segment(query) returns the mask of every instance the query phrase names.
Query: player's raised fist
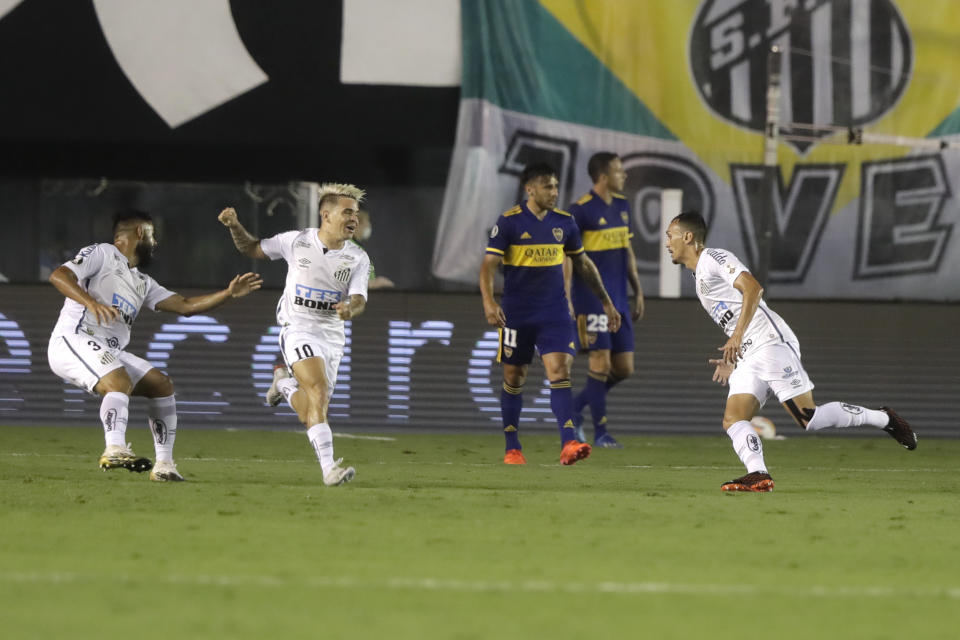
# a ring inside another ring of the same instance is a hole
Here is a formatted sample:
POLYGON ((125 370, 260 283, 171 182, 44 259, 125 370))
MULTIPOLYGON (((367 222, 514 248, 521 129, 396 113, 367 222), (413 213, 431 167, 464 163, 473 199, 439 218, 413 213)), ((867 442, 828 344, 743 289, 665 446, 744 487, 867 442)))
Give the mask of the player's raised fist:
POLYGON ((238 218, 235 209, 231 207, 227 207, 221 211, 221 212, 218 216, 218 220, 225 226, 230 227, 237 223, 238 218))

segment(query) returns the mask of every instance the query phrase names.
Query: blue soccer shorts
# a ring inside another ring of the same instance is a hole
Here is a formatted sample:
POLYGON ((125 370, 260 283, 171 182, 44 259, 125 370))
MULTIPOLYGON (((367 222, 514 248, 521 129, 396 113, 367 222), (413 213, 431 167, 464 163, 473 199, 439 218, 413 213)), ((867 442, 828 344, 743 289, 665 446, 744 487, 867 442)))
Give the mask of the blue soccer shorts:
POLYGON ((498 361, 505 364, 516 365, 525 365, 531 362, 535 352, 541 355, 556 352, 575 354, 575 332, 572 318, 556 322, 525 324, 514 327, 507 326, 499 330, 499 338, 498 361))
POLYGON ((607 315, 602 313, 578 314, 576 318, 576 346, 579 351, 609 350, 613 353, 634 352, 634 333, 630 314, 621 311, 621 328, 615 333, 610 333, 607 328, 608 320, 607 315))

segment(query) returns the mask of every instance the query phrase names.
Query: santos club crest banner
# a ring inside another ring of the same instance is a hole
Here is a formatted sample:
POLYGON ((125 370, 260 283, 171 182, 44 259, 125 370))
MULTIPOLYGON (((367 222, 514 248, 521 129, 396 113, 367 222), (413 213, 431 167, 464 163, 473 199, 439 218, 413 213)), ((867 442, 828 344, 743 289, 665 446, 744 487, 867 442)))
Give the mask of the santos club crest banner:
MULTIPOLYGON (((491 0, 462 2, 463 76, 458 131, 433 262, 436 277, 468 283, 476 282, 486 238, 498 215, 522 198, 517 176, 529 161, 549 160, 559 171, 562 209, 591 188, 586 162, 597 151, 617 151, 628 174, 625 192, 633 208, 634 246, 645 288, 653 293, 660 263, 659 194, 664 187, 683 190, 683 209, 700 209, 709 224, 708 245, 727 248, 755 267, 757 259, 756 224, 765 202, 762 189, 768 51, 777 44, 782 56, 778 180, 773 199, 773 237, 768 290, 774 297, 960 300, 960 240, 954 230, 960 220, 956 194, 960 187, 960 150, 933 146, 853 145, 826 135, 832 126, 927 140, 960 140, 960 14, 953 0, 678 0, 628 3, 617 0, 491 0)), ((684 295, 693 295, 692 279, 684 278, 684 295)))

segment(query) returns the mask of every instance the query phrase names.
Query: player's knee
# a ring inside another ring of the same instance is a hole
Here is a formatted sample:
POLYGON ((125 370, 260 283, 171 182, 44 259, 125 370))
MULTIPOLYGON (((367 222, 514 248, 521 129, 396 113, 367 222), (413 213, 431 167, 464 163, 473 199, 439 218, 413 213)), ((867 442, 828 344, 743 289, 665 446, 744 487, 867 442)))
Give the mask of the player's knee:
POLYGON ((607 373, 612 376, 620 380, 630 377, 634 372, 634 366, 632 362, 628 364, 613 365, 607 373))
POLYGON ((525 375, 518 373, 511 373, 504 371, 504 383, 514 388, 522 388, 525 383, 525 375))
POLYGON ((732 425, 738 422, 749 419, 741 415, 728 412, 725 412, 723 419, 723 426, 724 430, 728 430, 732 425))
POLYGON ((174 387, 172 379, 169 375, 163 373, 154 390, 154 397, 166 397, 174 394, 174 387))
POLYGON ((130 396, 133 390, 133 384, 127 376, 106 376, 99 381, 94 390, 103 395, 113 392, 118 392, 130 396))

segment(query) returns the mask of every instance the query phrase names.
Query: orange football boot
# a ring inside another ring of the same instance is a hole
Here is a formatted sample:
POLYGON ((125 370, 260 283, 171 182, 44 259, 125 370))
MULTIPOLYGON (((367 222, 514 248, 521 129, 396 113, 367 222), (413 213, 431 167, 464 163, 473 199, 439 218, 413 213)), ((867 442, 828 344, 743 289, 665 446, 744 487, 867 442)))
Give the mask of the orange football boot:
POLYGON ((577 461, 589 457, 592 449, 588 443, 582 442, 575 440, 568 440, 561 450, 560 461, 562 465, 574 465, 577 461))
POLYGON ((764 472, 752 472, 741 477, 722 484, 721 489, 723 491, 758 492, 771 492, 774 488, 774 483, 770 475, 764 472))
POLYGON ((526 461, 520 449, 511 449, 506 451, 503 462, 506 464, 515 465, 525 465, 526 461))

